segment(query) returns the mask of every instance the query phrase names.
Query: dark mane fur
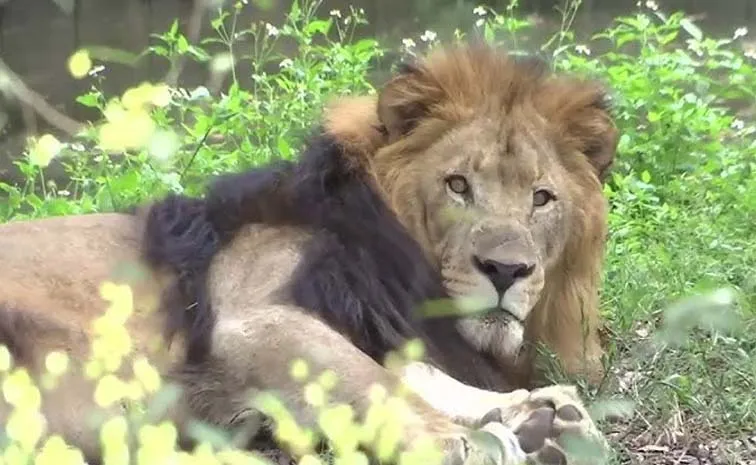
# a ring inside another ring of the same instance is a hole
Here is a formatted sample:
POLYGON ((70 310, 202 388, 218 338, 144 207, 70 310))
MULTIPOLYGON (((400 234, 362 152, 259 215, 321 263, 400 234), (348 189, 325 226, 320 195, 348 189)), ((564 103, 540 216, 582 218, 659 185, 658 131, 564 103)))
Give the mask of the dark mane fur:
POLYGON ((502 389, 508 388, 500 371, 488 357, 479 353, 458 334, 452 318, 420 319, 416 311, 427 299, 446 298, 438 272, 426 258, 421 248, 403 227, 375 190, 369 177, 352 163, 337 140, 320 130, 310 141, 305 152, 297 162, 280 162, 244 173, 223 176, 211 186, 204 201, 173 195, 152 206, 148 216, 144 244, 145 256, 152 264, 171 268, 180 275, 178 285, 166 294, 163 308, 170 313, 169 335, 182 330, 188 338, 187 363, 200 363, 209 350, 214 319, 206 288, 207 271, 212 257, 247 223, 304 226, 316 232, 305 249, 305 258, 290 282, 288 292, 293 302, 320 315, 333 327, 350 338, 353 343, 377 361, 382 362, 387 352, 396 348, 409 338, 422 337, 430 358, 452 376, 477 386, 502 389))

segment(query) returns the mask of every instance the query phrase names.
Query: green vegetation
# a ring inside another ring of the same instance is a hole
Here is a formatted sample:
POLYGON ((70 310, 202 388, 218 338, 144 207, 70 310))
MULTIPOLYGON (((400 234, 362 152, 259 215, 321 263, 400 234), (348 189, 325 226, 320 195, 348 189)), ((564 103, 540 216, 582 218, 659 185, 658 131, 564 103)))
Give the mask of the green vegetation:
MULTIPOLYGON (((610 344, 609 373, 603 386, 585 392, 591 399, 632 401, 635 410, 630 420, 606 425, 620 458, 650 450, 674 453, 675 458, 717 439, 721 463, 741 463, 747 450, 733 446, 728 460, 728 439, 747 439, 756 429, 756 177, 756 59, 745 55, 736 38, 709 38, 681 13, 665 14, 650 4, 615 20, 611 26, 585 42, 577 42, 571 27, 574 8, 568 9, 561 30, 539 49, 560 70, 589 74, 605 81, 613 90, 615 112, 622 135, 615 171, 605 190, 611 202, 610 231, 602 297, 610 344)), ((180 57, 206 62, 213 73, 207 88, 188 89, 141 85, 116 98, 101 93, 97 73, 84 76, 94 87, 77 102, 101 110, 104 120, 65 144, 47 136, 31 143, 26 157, 17 163, 26 180, 22 185, 1 184, 0 219, 5 220, 116 210, 170 191, 199 194, 210 176, 267 162, 276 157, 294 157, 324 102, 335 95, 374 91, 367 77, 385 51, 375 39, 354 39, 367 19, 360 10, 324 13, 317 10, 318 2, 296 0, 282 25, 257 24, 243 31, 235 19, 244 2, 220 13, 211 21, 217 36, 190 45, 174 24, 147 52, 174 62, 180 57), (71 184, 58 186, 45 180, 46 167, 52 158, 64 165, 71 184), (213 87, 230 73, 230 84, 219 93, 213 87), (240 68, 230 68, 232 62, 245 64, 240 68)), ((533 26, 518 14, 515 2, 500 13, 480 7, 470 12, 471 35, 529 50, 516 37, 533 26)), ((409 53, 466 35, 458 32, 447 38, 428 33, 404 42, 403 51, 409 53)), ((84 52, 71 61, 72 73, 87 72, 90 55, 84 52)), ((7 446, 5 459, 14 464, 24 463, 19 452, 7 446)), ((110 427, 110 434, 121 434, 121 423, 110 427)), ((26 383, 21 375, 14 375, 16 386, 26 383)), ((171 428, 156 433, 171 438, 171 428)), ((168 453, 163 443, 155 454, 168 453)), ((557 369, 552 378, 563 380, 557 369)))

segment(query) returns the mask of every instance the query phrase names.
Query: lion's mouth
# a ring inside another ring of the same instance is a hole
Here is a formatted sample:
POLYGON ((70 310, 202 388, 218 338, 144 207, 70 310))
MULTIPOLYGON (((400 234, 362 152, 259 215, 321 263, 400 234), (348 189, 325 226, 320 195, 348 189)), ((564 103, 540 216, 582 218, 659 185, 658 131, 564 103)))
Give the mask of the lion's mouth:
POLYGON ((502 313, 507 319, 515 321, 520 324, 524 323, 522 319, 521 319, 511 311, 506 308, 502 307, 501 307, 497 310, 502 313))
POLYGON ((524 326, 524 321, 511 311, 503 307, 490 307, 482 312, 484 320, 487 320, 491 322, 495 322, 499 323, 504 322, 509 323, 513 322, 524 326))

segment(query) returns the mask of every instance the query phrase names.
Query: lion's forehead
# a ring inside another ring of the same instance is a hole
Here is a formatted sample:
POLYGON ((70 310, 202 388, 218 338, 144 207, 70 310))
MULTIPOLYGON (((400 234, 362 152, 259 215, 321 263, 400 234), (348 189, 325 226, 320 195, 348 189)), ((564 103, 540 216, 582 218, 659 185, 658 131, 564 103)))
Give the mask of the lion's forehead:
POLYGON ((530 186, 557 168, 555 145, 550 139, 549 132, 537 118, 533 118, 529 121, 503 122, 486 118, 468 123, 457 128, 452 139, 452 144, 449 148, 448 156, 458 160, 483 180, 500 184, 530 186))

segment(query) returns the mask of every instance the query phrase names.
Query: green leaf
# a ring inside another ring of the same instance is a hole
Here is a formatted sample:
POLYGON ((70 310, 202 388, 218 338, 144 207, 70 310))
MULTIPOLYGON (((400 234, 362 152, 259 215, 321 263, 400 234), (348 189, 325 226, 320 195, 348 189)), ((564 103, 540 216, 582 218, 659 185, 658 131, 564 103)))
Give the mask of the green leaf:
POLYGON ((294 0, 292 3, 288 16, 288 21, 294 21, 298 20, 301 14, 301 11, 298 0, 294 0))
POLYGON ((693 23, 690 19, 685 18, 680 21, 680 25, 693 37, 697 40, 701 40, 703 38, 703 34, 700 28, 693 23))
POLYGON ((98 60, 119 63, 129 66, 133 66, 137 64, 140 58, 139 55, 125 50, 104 46, 91 46, 86 48, 92 58, 98 60))
POLYGON ((100 104, 98 94, 94 92, 89 92, 89 93, 76 97, 76 101, 81 104, 87 107, 95 108, 99 108, 100 104))
POLYGON ((166 47, 160 46, 152 46, 148 48, 150 51, 159 56, 164 56, 164 57, 169 55, 169 51, 166 47))
POLYGON ((163 417, 167 411, 175 405, 179 398, 181 393, 181 390, 179 386, 175 384, 165 384, 150 401, 147 407, 147 412, 152 421, 156 421, 163 417))
POLYGON ((169 35, 173 36, 174 35, 177 33, 178 29, 178 20, 174 20, 169 30, 169 35))
POLYGON ((178 52, 183 54, 184 53, 188 50, 189 46, 188 40, 183 35, 178 37, 177 44, 177 50, 178 52))
POLYGON ((641 180, 645 183, 650 183, 651 179, 651 177, 650 173, 646 170, 644 170, 641 174, 641 180))
POLYGON ((353 49, 356 51, 363 51, 368 50, 377 46, 378 42, 373 39, 362 39, 353 44, 353 49))
POLYGON ((138 172, 134 170, 132 170, 119 177, 112 178, 110 185, 112 191, 121 194, 128 194, 136 191, 139 185, 140 176, 138 172))
POLYGON ((280 157, 288 159, 291 155, 291 148, 290 146, 284 137, 279 136, 277 143, 277 147, 280 157))
POLYGON ((467 316, 480 315, 491 311, 495 306, 495 302, 491 302, 479 297, 472 296, 455 299, 435 299, 426 301, 419 307, 419 313, 421 318, 436 318, 454 316, 467 316))
POLYGON ((231 437, 229 433, 216 426, 203 422, 193 420, 188 422, 187 435, 191 438, 199 442, 206 442, 217 448, 223 448, 230 443, 231 437))
POLYGON ((31 193, 32 194, 27 194, 25 198, 26 202, 36 211, 37 211, 42 208, 42 207, 44 203, 40 197, 35 194, 31 193))
POLYGON ((308 24, 304 29, 304 32, 308 35, 314 35, 318 33, 325 35, 327 35, 333 22, 329 19, 330 20, 314 20, 308 24))
POLYGON ((486 22, 484 26, 484 37, 485 41, 489 43, 493 43, 495 38, 495 34, 493 28, 489 22, 486 22))
POLYGON ((254 0, 253 2, 256 6, 262 10, 266 11, 271 9, 274 5, 274 1, 272 0, 254 0))

